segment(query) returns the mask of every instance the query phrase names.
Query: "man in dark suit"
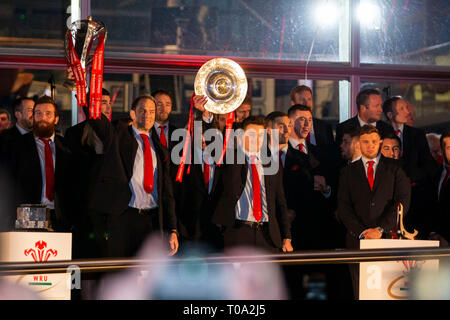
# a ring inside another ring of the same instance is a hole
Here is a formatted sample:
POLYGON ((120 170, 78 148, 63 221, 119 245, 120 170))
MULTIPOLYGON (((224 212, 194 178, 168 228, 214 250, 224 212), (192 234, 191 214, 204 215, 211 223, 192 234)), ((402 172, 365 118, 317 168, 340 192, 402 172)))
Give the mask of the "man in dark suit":
MULTIPOLYGON (((88 210, 87 205, 92 186, 97 174, 102 166, 104 158, 104 147, 102 142, 88 122, 87 119, 65 130, 65 139, 72 152, 70 164, 71 182, 72 189, 71 196, 71 215, 74 226, 73 238, 74 242, 73 251, 74 258, 95 258, 107 256, 107 249, 106 240, 107 236, 106 223, 106 213, 88 210)), ((106 89, 102 89, 102 97, 101 112, 107 119, 111 119, 112 110, 110 94, 106 89)))
POLYGON ((177 221, 171 181, 169 171, 169 155, 166 148, 162 146, 153 125, 155 120, 156 100, 151 96, 139 96, 133 103, 129 114, 133 121, 131 126, 120 122, 115 129, 104 115, 98 120, 88 120, 102 141, 105 149, 105 159, 93 187, 89 204, 89 208, 98 211, 108 213, 108 228, 109 236, 108 243, 110 256, 131 256, 135 254, 150 233, 160 233, 165 235, 164 230, 168 233, 168 241, 171 256, 178 251, 177 221))
POLYGON ((290 224, 287 206, 282 183, 281 171, 277 170, 276 174, 264 174, 265 167, 261 161, 261 148, 264 138, 265 120, 261 117, 251 116, 243 121, 244 134, 234 154, 234 163, 225 163, 219 184, 223 188, 212 219, 213 223, 224 227, 224 243, 225 249, 235 246, 254 246, 262 248, 270 252, 277 252, 281 249, 284 253, 292 251, 290 231, 290 224))
MULTIPOLYGON (((313 121, 310 132, 307 138, 308 142, 320 148, 330 149, 334 144, 334 139, 332 130, 331 125, 320 119, 313 117, 313 121)), ((313 100, 312 91, 309 87, 304 85, 300 85, 292 89, 290 94, 291 106, 298 104, 305 105, 310 108, 311 112, 313 112, 314 104, 313 100)))
POLYGON ((429 227, 428 230, 430 234, 429 238, 433 240, 439 240, 441 246, 448 246, 450 242, 450 130, 446 130, 441 136, 440 140, 444 162, 440 170, 435 174, 432 185, 430 189, 432 193, 432 201, 435 209, 430 211, 427 218, 429 227))
MULTIPOLYGON (((404 207, 404 213, 408 212, 411 192, 410 181, 401 168, 394 160, 386 158, 379 154, 381 140, 378 130, 374 126, 364 125, 360 131, 360 147, 362 156, 360 160, 354 162, 343 168, 340 173, 338 195, 338 216, 347 229, 346 242, 347 248, 358 249, 360 239, 380 239, 396 226, 396 210, 398 203, 402 203, 404 207)), ((349 264, 350 268, 354 290, 355 298, 358 298, 358 264, 349 264)))
POLYGON ((405 219, 405 226, 409 229, 415 228, 419 230, 418 238, 425 238, 428 236, 421 232, 424 227, 425 217, 430 199, 426 197, 427 193, 426 187, 432 177, 439 168, 437 164, 434 160, 430 152, 425 134, 422 130, 410 126, 406 124, 409 118, 409 113, 406 101, 398 97, 393 97, 386 100, 383 104, 383 111, 390 123, 396 136, 400 139, 402 148, 403 169, 411 181, 412 186, 411 193, 411 203, 408 215, 405 219))
POLYGON ((392 126, 381 120, 382 108, 382 100, 379 91, 372 89, 366 89, 359 92, 357 96, 356 101, 358 112, 356 116, 337 125, 336 130, 336 145, 339 146, 342 141, 342 137, 344 129, 352 130, 353 129, 359 128, 366 124, 374 126, 377 128, 382 138, 387 134, 393 131, 392 126))
POLYGON ((203 138, 201 148, 193 143, 192 151, 194 161, 190 164, 189 174, 187 173, 189 166, 185 166, 185 171, 181 185, 179 196, 176 200, 181 241, 185 240, 188 243, 199 243, 205 245, 209 251, 219 251, 223 250, 223 237, 221 228, 211 222, 212 216, 216 208, 219 195, 219 189, 218 184, 221 177, 223 166, 217 166, 214 162, 214 154, 210 154, 206 148, 207 144, 203 138))
POLYGON ((46 95, 37 100, 33 114, 33 130, 17 139, 12 151, 10 167, 14 178, 14 185, 16 207, 22 204, 44 204, 51 210, 53 229, 57 231, 68 231, 70 224, 68 213, 68 195, 70 182, 68 178, 68 166, 70 155, 70 151, 62 137, 55 134, 55 127, 59 120, 58 109, 54 100, 46 95))
POLYGON ((33 128, 33 111, 35 103, 33 99, 29 98, 23 98, 17 100, 14 106, 14 114, 17 120, 15 125, 1 132, 0 137, 0 158, 3 158, 7 156, 11 149, 11 147, 14 143, 15 139, 26 133, 30 132, 33 128))

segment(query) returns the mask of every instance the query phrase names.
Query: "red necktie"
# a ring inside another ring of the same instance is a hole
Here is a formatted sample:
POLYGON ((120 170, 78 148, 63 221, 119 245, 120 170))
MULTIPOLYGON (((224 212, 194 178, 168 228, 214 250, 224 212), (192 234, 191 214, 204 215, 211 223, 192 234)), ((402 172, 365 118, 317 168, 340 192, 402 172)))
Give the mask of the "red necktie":
POLYGON ((400 135, 401 131, 398 129, 396 130, 395 131, 395 135, 399 137, 400 137, 400 135))
POLYGON ((259 222, 262 218, 261 196, 260 182, 259 179, 258 172, 256 166, 256 158, 254 155, 251 159, 252 180, 253 190, 253 215, 255 219, 255 220, 259 222))
POLYGON ((204 179, 207 190, 209 189, 210 170, 210 167, 208 163, 204 162, 204 169, 203 171, 204 175, 204 179))
POLYGON ((160 141, 163 146, 167 148, 167 142, 164 131, 165 131, 165 127, 167 126, 163 125, 159 127, 161 131, 160 134, 160 141))
POLYGON ((40 138, 41 141, 44 142, 45 146, 45 171, 46 197, 49 201, 53 201, 54 199, 54 187, 55 179, 54 175, 53 158, 51 149, 50 144, 50 139, 46 139, 40 138))
POLYGON ((373 167, 374 161, 368 161, 369 166, 367 172, 367 176, 368 180, 371 190, 373 189, 374 177, 374 171, 373 167))
POLYGON ((450 167, 445 168, 447 169, 446 174, 443 180, 441 185, 439 197, 439 201, 442 201, 442 196, 443 192, 442 192, 448 181, 448 180, 450 173, 450 167))
POLYGON ((144 189, 149 195, 153 190, 154 185, 153 176, 153 166, 152 155, 149 140, 149 136, 148 136, 144 134, 140 134, 141 138, 143 139, 144 164, 144 189))
POLYGON ((305 153, 305 149, 303 144, 299 144, 298 146, 300 151, 303 153, 305 153))

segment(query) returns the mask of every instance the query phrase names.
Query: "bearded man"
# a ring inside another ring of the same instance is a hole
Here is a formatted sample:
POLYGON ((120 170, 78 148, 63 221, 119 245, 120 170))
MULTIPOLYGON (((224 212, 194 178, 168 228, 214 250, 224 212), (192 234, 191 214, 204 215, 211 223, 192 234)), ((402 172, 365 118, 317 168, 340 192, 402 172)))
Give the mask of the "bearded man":
POLYGON ((66 145, 63 137, 55 134, 55 127, 59 121, 58 107, 53 99, 47 96, 42 96, 36 102, 33 112, 33 124, 32 131, 21 136, 13 147, 10 166, 13 175, 14 191, 14 199, 17 207, 21 204, 41 204, 47 206, 50 210, 53 230, 62 231, 69 229, 69 219, 65 205, 66 200, 70 192, 70 182, 67 178, 70 151, 66 145))

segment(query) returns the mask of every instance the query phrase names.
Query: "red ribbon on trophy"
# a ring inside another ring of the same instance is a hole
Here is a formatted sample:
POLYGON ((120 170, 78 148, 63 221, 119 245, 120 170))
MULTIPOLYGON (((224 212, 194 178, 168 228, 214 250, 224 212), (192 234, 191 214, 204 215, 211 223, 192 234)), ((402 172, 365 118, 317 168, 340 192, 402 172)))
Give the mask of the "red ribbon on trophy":
POLYGON ((104 44, 104 34, 100 34, 98 41, 98 44, 94 56, 91 78, 90 89, 90 119, 101 119, 102 90, 103 82, 103 76, 104 44))
MULTIPOLYGON (((193 134, 193 112, 194 104, 193 97, 195 96, 195 92, 194 92, 191 97, 190 102, 190 106, 189 117, 186 135, 185 142, 183 147, 183 151, 181 160, 180 164, 178 168, 176 179, 177 182, 182 182, 185 164, 186 163, 188 148, 190 148, 190 144, 191 138, 193 134)), ((190 172, 190 164, 192 156, 190 152, 190 158, 188 170, 187 169, 187 174, 191 173, 190 172)))
MULTIPOLYGON (((66 36, 67 45, 66 46, 66 54, 76 82, 77 98, 77 102, 80 107, 89 106, 89 115, 91 119, 99 119, 101 116, 101 100, 103 83, 104 49, 106 32, 98 34, 98 40, 96 49, 94 53, 90 85, 90 102, 87 101, 86 88, 86 77, 79 57, 75 49, 72 37, 69 30, 66 36)), ((89 55, 90 50, 92 47, 94 39, 87 40, 90 42, 87 46, 86 55, 89 55)), ((80 22, 86 21, 89 23, 93 23, 91 19, 79 21, 80 22)))
POLYGON ((222 153, 220 158, 217 164, 217 166, 220 166, 221 165, 226 152, 226 150, 231 132, 232 131, 232 127, 235 119, 235 111, 231 111, 233 112, 228 113, 226 123, 225 136, 222 153))

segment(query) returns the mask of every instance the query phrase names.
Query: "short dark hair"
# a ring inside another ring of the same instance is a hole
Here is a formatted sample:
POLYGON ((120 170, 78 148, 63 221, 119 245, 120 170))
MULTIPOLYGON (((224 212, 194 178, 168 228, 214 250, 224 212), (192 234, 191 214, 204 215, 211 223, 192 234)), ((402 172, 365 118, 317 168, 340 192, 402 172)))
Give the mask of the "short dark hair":
POLYGON ((351 138, 358 137, 359 139, 360 133, 360 129, 359 127, 355 128, 348 127, 343 129, 343 135, 346 134, 348 134, 351 138))
POLYGON ((277 118, 285 116, 287 116, 288 115, 284 112, 280 111, 274 111, 270 113, 265 117, 265 120, 266 122, 273 121, 277 118))
POLYGON ((397 101, 402 100, 402 99, 403 98, 395 96, 397 97, 392 97, 386 100, 383 104, 382 108, 385 115, 388 120, 389 118, 387 115, 388 112, 393 112, 393 109, 397 102, 397 101))
POLYGON ((359 137, 360 137, 365 134, 377 133, 380 137, 382 137, 381 136, 378 129, 376 127, 369 125, 364 125, 364 126, 360 128, 359 137))
POLYGON ((13 108, 14 112, 20 112, 22 107, 22 102, 26 100, 30 100, 34 102, 35 102, 33 98, 29 97, 25 97, 17 99, 16 99, 13 104, 13 108))
POLYGON ((9 112, 5 109, 0 109, 0 114, 6 114, 8 118, 8 121, 11 121, 11 116, 9 112))
POLYGON ((383 139, 383 140, 388 139, 396 140, 398 142, 400 149, 402 149, 402 145, 401 140, 397 135, 393 133, 388 133, 390 134, 385 135, 383 139))
POLYGON ((156 108, 156 101, 154 97, 153 96, 144 94, 137 97, 133 102, 131 108, 131 110, 136 110, 137 104, 138 104, 140 100, 144 99, 148 99, 154 102, 156 108))
POLYGON ((374 89, 365 89, 361 91, 357 94, 356 101, 358 111, 360 110, 360 106, 362 105, 366 105, 368 104, 370 95, 380 95, 380 93, 378 90, 374 89))
MULTIPOLYGON (((102 96, 106 95, 107 96, 111 97, 111 95, 109 91, 107 89, 103 88, 102 89, 102 96)), ((86 95, 87 103, 88 105, 90 102, 90 93, 89 91, 86 95)))
POLYGON ((311 113, 312 115, 312 113, 310 108, 304 105, 300 104, 295 104, 289 108, 287 113, 289 117, 294 113, 297 111, 307 111, 311 113))
POLYGON ((173 97, 171 93, 171 92, 168 91, 163 89, 159 89, 157 90, 152 92, 151 95, 156 98, 157 95, 165 95, 169 96, 170 100, 171 98, 172 104, 173 102, 173 97))
POLYGON ((242 105, 252 105, 252 98, 250 96, 246 96, 241 104, 242 105))
POLYGON ((291 101, 295 101, 295 95, 304 91, 307 91, 311 93, 312 96, 312 92, 311 88, 305 85, 300 85, 293 88, 290 93, 290 97, 291 101))
MULTIPOLYGON (((44 95, 44 96, 39 97, 35 103, 35 107, 38 105, 41 104, 52 104, 54 107, 54 111, 55 117, 58 116, 59 116, 59 109, 54 99, 49 96, 44 95)), ((33 111, 33 116, 36 109, 36 108, 34 108, 33 111)))
POLYGON ((264 127, 266 126, 266 122, 264 117, 262 116, 250 116, 242 121, 242 127, 245 131, 245 128, 249 125, 260 125, 264 127))
POLYGON ((444 144, 444 139, 450 137, 450 129, 449 129, 445 131, 444 131, 440 138, 440 145, 443 150, 444 147, 443 142, 444 144))

